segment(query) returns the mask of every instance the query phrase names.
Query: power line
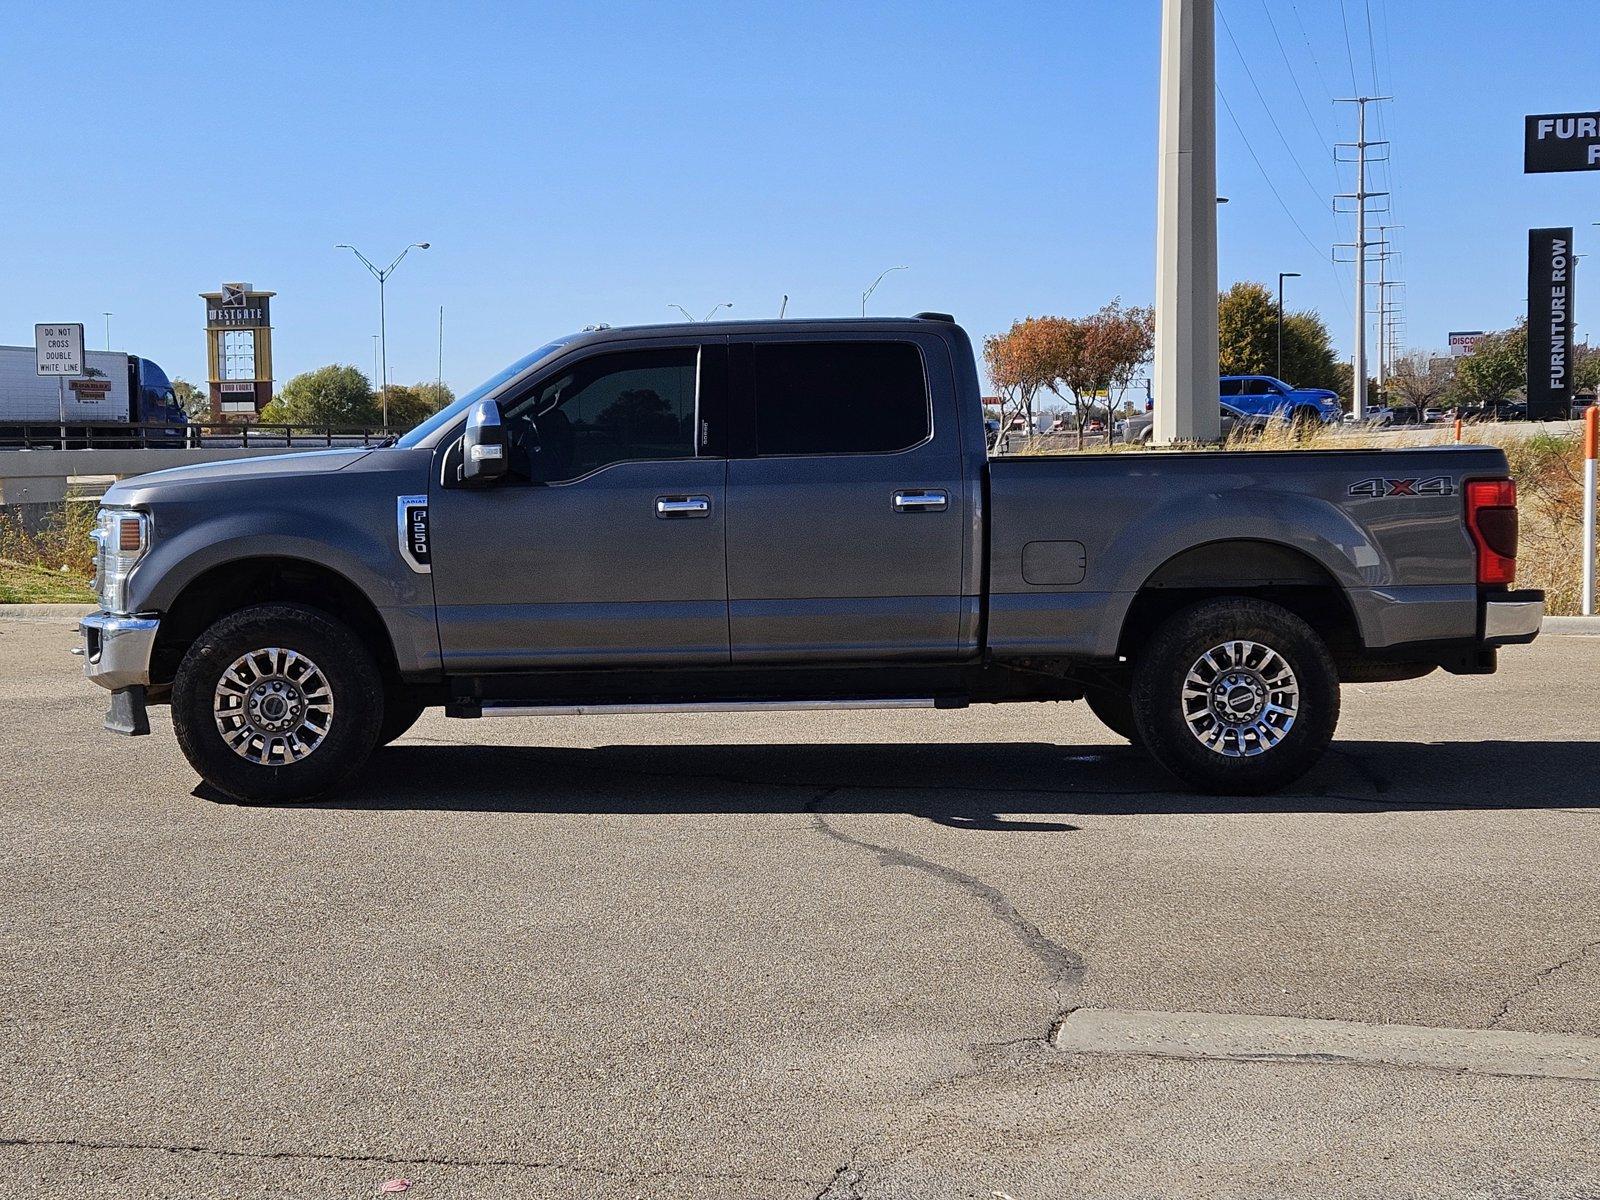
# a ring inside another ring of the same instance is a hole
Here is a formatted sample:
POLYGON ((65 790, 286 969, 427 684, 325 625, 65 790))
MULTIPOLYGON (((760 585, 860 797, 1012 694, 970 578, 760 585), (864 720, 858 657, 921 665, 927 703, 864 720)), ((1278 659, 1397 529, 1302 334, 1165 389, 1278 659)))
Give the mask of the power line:
POLYGON ((1290 60, 1266 0, 1260 0, 1261 7, 1279 49, 1288 74, 1308 118, 1324 144, 1331 149, 1331 139, 1324 131, 1311 109, 1298 80, 1298 74, 1290 60))
MULTIPOLYGON (((1277 202, 1301 237, 1320 259, 1324 251, 1306 233, 1276 187, 1257 154, 1219 84, 1217 88, 1217 94, 1252 159, 1277 202)), ((1341 297, 1348 300, 1343 288, 1342 279, 1333 267, 1330 259, 1324 259, 1340 288, 1341 297)))
POLYGON ((1366 27, 1373 88, 1374 93, 1381 91, 1379 84, 1379 78, 1375 40, 1373 30, 1373 23, 1371 5, 1371 0, 1364 0, 1366 27))
MULTIPOLYGON (((1331 104, 1335 102, 1336 96, 1329 84, 1318 55, 1298 6, 1297 0, 1288 0, 1303 44, 1311 61, 1323 92, 1331 104)), ((1334 181, 1337 188, 1342 185, 1340 170, 1340 162, 1336 153, 1330 151, 1334 181)), ((1336 209, 1334 213, 1334 225, 1337 230, 1341 223, 1341 215, 1336 209)), ((1342 278, 1340 284, 1342 290, 1342 278)))
POLYGON ((1309 53, 1323 90, 1331 102, 1334 98, 1334 92, 1328 84, 1313 46, 1301 17, 1295 0, 1290 0, 1290 7, 1293 12, 1304 43, 1309 53))
POLYGON ((1359 93, 1361 89, 1356 79, 1356 72, 1346 7, 1346 0, 1339 0, 1339 9, 1343 27, 1345 47, 1347 52, 1352 88, 1352 92, 1359 93))
POLYGON ((1295 151, 1280 127, 1272 110, 1249 68, 1249 61, 1244 55, 1218 0, 1215 7, 1229 40, 1245 69, 1245 74, 1262 105, 1271 124, 1302 178, 1320 204, 1324 194, 1311 180, 1295 151))

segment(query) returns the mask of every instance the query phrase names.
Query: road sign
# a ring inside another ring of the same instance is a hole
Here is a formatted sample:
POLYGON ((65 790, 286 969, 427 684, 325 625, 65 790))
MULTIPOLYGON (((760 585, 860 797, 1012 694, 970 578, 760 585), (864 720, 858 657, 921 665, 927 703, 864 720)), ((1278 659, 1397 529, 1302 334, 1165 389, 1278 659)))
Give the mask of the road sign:
POLYGON ((35 373, 39 376, 75 377, 84 375, 84 326, 80 323, 35 324, 37 365, 35 373))
POLYGON ((1544 173, 1600 170, 1600 112, 1584 112, 1525 116, 1525 173, 1544 173))

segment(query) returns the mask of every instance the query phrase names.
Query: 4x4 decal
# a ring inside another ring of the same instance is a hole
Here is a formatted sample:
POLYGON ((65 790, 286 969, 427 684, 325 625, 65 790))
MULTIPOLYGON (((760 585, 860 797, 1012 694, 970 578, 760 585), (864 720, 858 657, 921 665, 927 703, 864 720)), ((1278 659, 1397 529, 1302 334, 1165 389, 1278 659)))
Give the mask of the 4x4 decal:
POLYGON ((1456 489, 1454 477, 1438 476, 1424 479, 1369 478, 1350 485, 1347 491, 1348 496, 1375 498, 1399 497, 1454 496, 1456 489))

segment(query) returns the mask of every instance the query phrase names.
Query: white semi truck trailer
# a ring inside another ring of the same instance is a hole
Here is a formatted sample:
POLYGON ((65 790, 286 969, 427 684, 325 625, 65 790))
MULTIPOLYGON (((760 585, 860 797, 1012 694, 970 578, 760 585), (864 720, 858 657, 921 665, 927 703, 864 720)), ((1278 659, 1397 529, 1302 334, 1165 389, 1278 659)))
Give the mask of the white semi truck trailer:
POLYGON ((85 351, 85 375, 77 378, 40 377, 36 372, 36 352, 34 346, 0 346, 0 447, 55 444, 65 423, 69 445, 182 445, 185 438, 186 418, 165 372, 151 360, 122 352, 85 351))

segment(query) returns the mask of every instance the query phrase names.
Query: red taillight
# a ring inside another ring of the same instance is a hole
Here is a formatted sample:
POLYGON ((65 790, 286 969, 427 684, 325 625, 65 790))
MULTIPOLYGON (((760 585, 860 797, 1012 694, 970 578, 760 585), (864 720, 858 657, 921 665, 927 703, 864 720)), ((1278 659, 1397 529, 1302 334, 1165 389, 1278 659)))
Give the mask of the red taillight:
POLYGON ((1510 584, 1514 579, 1518 542, 1516 484, 1510 479, 1470 481, 1466 485, 1466 522, 1477 549, 1477 581, 1481 584, 1510 584))

